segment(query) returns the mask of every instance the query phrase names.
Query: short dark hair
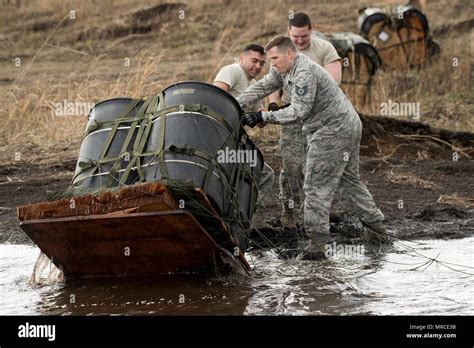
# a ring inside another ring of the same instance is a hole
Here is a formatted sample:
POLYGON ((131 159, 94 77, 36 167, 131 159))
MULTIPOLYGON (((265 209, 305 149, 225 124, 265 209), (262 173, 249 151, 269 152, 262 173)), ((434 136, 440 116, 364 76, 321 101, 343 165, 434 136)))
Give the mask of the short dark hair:
POLYGON ((301 28, 307 26, 311 29, 312 25, 310 17, 306 14, 302 12, 297 12, 292 15, 291 17, 290 15, 288 25, 289 27, 293 26, 299 28, 301 28))
POLYGON ((265 55, 265 51, 263 47, 257 44, 250 44, 246 46, 245 47, 242 52, 242 53, 246 53, 250 51, 252 51, 260 53, 261 55, 265 55))
POLYGON ((294 44, 290 38, 286 36, 282 35, 278 35, 270 40, 267 44, 265 48, 265 51, 267 51, 274 47, 278 47, 278 51, 287 51, 285 50, 290 49, 295 52, 296 52, 296 48, 294 44))

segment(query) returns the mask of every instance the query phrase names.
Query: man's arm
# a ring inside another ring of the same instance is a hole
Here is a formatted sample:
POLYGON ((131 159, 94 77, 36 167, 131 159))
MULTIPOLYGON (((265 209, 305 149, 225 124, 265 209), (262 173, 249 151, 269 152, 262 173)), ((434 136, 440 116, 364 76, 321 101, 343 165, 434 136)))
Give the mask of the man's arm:
POLYGON ((214 84, 217 87, 222 89, 227 92, 229 92, 230 88, 231 87, 227 84, 223 82, 219 81, 215 81, 214 84))
POLYGON ((320 41, 323 58, 322 65, 339 85, 341 84, 342 76, 342 69, 339 56, 335 48, 332 43, 326 40, 322 40, 320 41))
POLYGON ((280 99, 280 91, 276 91, 272 93, 271 93, 268 98, 269 103, 278 103, 280 99))
POLYGON ((232 65, 228 65, 221 68, 217 74, 214 80, 214 85, 222 89, 227 92, 228 92, 234 87, 237 82, 239 74, 238 67, 232 65))
POLYGON ((283 109, 277 111, 273 111, 262 112, 263 121, 268 123, 281 124, 291 123, 305 118, 310 113, 313 106, 316 94, 316 86, 317 88, 316 79, 309 71, 302 71, 295 80, 291 92, 291 105, 283 109))
POLYGON ((273 67, 265 77, 258 81, 253 85, 248 88, 239 96, 236 99, 244 111, 248 111, 248 107, 255 103, 257 101, 262 99, 271 93, 281 88, 282 86, 282 80, 280 76, 273 67))
POLYGON ((339 60, 335 60, 330 63, 325 65, 324 67, 328 72, 334 79, 338 84, 339 85, 341 84, 342 76, 342 68, 339 60))

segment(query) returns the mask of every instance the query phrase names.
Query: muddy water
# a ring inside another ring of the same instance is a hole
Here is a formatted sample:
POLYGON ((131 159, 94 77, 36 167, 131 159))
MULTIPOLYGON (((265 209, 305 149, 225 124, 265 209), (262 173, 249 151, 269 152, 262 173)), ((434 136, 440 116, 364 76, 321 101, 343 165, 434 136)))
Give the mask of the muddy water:
POLYGON ((251 277, 229 276, 225 277, 167 276, 150 279, 133 279, 85 280, 63 282, 52 279, 43 279, 40 285, 28 285, 39 251, 36 247, 23 245, 0 245, 0 314, 81 314, 85 315, 104 314, 183 314, 310 315, 326 314, 343 315, 352 314, 425 315, 437 315, 474 314, 474 262, 473 257, 474 237, 447 241, 431 240, 404 242, 391 251, 376 253, 339 254, 324 262, 286 261, 279 259, 273 251, 255 251, 247 255, 253 267, 251 277), (428 263, 420 254, 450 263, 428 263), (472 268, 463 268, 458 265, 464 265, 472 268))

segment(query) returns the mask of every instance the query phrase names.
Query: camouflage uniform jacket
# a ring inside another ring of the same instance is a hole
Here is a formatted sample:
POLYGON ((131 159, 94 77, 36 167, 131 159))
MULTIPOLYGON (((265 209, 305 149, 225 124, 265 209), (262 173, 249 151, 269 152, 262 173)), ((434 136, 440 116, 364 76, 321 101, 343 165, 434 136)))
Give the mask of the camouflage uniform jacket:
POLYGON ((302 54, 297 54, 289 71, 285 74, 280 74, 275 68, 271 68, 269 73, 239 96, 237 100, 243 109, 247 110, 249 105, 281 88, 286 88, 289 92, 291 106, 277 111, 262 112, 263 122, 278 124, 285 124, 297 121, 302 121, 302 129, 305 134, 309 135, 326 125, 337 126, 344 124, 348 126, 352 123, 359 122, 358 116, 354 108, 337 84, 325 69, 302 54))

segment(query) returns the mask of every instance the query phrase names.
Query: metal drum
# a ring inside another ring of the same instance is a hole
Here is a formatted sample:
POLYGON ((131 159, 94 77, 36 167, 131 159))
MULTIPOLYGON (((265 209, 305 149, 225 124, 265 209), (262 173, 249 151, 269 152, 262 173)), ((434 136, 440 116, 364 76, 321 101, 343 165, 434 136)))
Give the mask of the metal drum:
POLYGON ((203 112, 175 111, 166 114, 154 120, 146 148, 146 152, 159 152, 161 128, 163 124, 161 118, 165 116, 165 126, 163 144, 163 148, 166 152, 163 157, 151 156, 144 159, 143 168, 146 181, 162 180, 166 174, 166 179, 174 180, 191 181, 194 187, 201 187, 211 200, 222 215, 228 214, 231 206, 232 189, 230 181, 236 169, 236 163, 220 162, 219 166, 211 165, 210 158, 217 158, 218 150, 238 150, 240 119, 241 109, 233 97, 224 91, 212 85, 198 82, 182 82, 170 86, 163 90, 164 103, 159 108, 168 108, 181 105, 199 104, 203 105, 226 121, 231 130, 221 122, 203 112), (198 153, 189 152, 197 149, 198 153), (208 171, 213 174, 207 175, 208 171))
POLYGON ((190 104, 202 104, 207 106, 214 112, 223 117, 232 128, 238 130, 240 126, 240 115, 242 111, 239 105, 232 95, 213 85, 201 82, 188 81, 190 82, 180 82, 169 86, 163 90, 164 100, 166 107, 190 104))
POLYGON ((248 151, 255 151, 256 157, 256 165, 252 167, 249 163, 242 164, 241 173, 236 179, 235 188, 236 186, 236 194, 240 210, 240 220, 233 223, 234 236, 240 249, 242 250, 246 250, 248 246, 250 222, 251 222, 258 196, 258 187, 260 175, 263 168, 264 162, 263 156, 252 141, 247 136, 241 140, 241 149, 248 151))
POLYGON ((86 135, 82 143, 74 183, 76 188, 103 188, 117 185, 125 179, 125 184, 133 184, 141 180, 146 182, 163 181, 167 184, 188 189, 190 185, 202 188, 224 221, 229 224, 239 247, 244 251, 247 244, 249 226, 258 196, 258 183, 263 164, 263 156, 252 141, 246 136, 241 139, 240 117, 242 112, 238 103, 231 95, 212 85, 199 82, 182 82, 170 86, 163 90, 161 99, 157 104, 147 104, 143 101, 126 98, 111 99, 97 104, 90 112, 86 135), (115 162, 103 162, 112 157, 121 157, 127 152, 133 154, 133 145, 139 134, 147 136, 144 147, 138 155, 143 177, 138 177, 136 169, 132 167, 126 180, 123 175, 131 160, 121 159, 114 175, 115 181, 110 184, 110 172, 115 162), (243 163, 238 155, 233 161, 230 155, 218 156, 229 152, 239 153, 239 149, 251 153, 253 164, 247 162, 243 163), (109 123, 120 118, 120 122, 99 168, 97 166, 114 125, 109 123), (152 116, 149 132, 144 132, 146 123, 136 120, 137 115, 141 115, 146 106, 148 113, 146 117, 152 116), (137 122, 134 130, 130 132, 132 125, 127 119, 137 122), (124 147, 127 135, 130 139, 128 146, 124 147))
POLYGON ((252 175, 245 175, 240 184, 240 188, 237 193, 239 204, 241 211, 245 216, 246 220, 250 221, 252 217, 258 196, 258 180, 263 167, 264 161, 263 156, 252 141, 246 137, 242 141, 242 148, 247 151, 255 151, 256 157, 256 164, 253 168, 248 162, 244 164, 247 173, 252 175))
MULTIPOLYGON (((112 129, 112 125, 100 125, 104 122, 111 121, 117 118, 135 100, 128 98, 117 98, 104 101, 97 104, 89 112, 86 130, 95 128, 86 135, 81 144, 79 156, 75 172, 75 178, 73 184, 76 188, 98 188, 105 187, 113 163, 108 163, 101 165, 93 175, 93 168, 80 168, 87 163, 90 163, 99 159, 110 132, 112 129)), ((106 157, 113 157, 119 155, 130 128, 131 123, 126 123, 120 125, 115 134, 106 153, 106 157)), ((135 105, 125 117, 134 118, 136 114, 143 102, 137 100, 135 105)), ((129 162, 124 159, 117 173, 117 179, 123 173, 129 162)), ((136 172, 131 171, 126 183, 131 184, 137 180, 136 172)), ((135 137, 136 129, 126 150, 131 150, 135 137)), ((112 180, 111 186, 118 186, 118 181, 112 180)))

